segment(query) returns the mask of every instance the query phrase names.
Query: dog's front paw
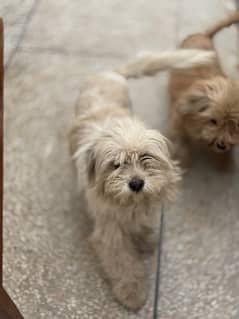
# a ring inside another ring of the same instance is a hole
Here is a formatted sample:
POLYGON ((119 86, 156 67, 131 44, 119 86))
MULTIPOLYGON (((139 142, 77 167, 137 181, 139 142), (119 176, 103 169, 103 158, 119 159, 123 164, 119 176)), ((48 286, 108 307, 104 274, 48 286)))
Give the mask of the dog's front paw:
POLYGON ((124 281, 118 282, 113 288, 113 292, 118 301, 122 304, 127 308, 133 311, 138 311, 145 303, 147 299, 147 292, 146 285, 144 281, 136 281, 138 280, 131 281, 129 280, 128 282, 124 281))

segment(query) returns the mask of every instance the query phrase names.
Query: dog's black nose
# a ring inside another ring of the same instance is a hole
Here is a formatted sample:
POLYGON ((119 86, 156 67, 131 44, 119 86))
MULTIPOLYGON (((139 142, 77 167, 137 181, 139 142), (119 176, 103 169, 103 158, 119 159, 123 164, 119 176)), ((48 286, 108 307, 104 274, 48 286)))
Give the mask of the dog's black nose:
POLYGON ((141 191, 144 185, 144 180, 140 178, 136 177, 134 177, 130 180, 129 185, 130 189, 135 192, 137 192, 141 191))
POLYGON ((223 141, 218 142, 216 143, 216 147, 220 150, 225 150, 226 148, 226 146, 223 141))

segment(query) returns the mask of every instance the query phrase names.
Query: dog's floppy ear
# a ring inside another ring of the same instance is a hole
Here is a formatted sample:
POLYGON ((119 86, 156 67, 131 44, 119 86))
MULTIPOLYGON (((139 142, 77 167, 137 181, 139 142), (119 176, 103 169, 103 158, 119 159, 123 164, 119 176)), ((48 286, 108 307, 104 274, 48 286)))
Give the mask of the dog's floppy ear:
POLYGON ((173 144, 165 137, 155 130, 151 130, 153 133, 153 139, 156 143, 157 148, 159 151, 158 156, 160 159, 159 164, 160 162, 160 167, 165 172, 164 179, 164 184, 162 187, 161 192, 162 196, 162 200, 166 202, 169 201, 169 202, 174 200, 176 196, 178 189, 178 184, 181 179, 182 173, 177 161, 173 160, 173 144))
POLYGON ((95 149, 93 144, 92 146, 90 146, 86 153, 86 163, 87 175, 89 183, 90 183, 94 182, 95 178, 96 170, 96 162, 95 149))

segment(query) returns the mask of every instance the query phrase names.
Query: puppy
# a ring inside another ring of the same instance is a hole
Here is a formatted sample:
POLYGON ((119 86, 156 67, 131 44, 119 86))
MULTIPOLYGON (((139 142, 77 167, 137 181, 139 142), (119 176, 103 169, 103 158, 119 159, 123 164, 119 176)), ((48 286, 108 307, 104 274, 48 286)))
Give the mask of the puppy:
MULTIPOLYGON (((143 256, 143 252, 153 252, 156 242, 159 220, 159 205, 174 199, 181 174, 177 165, 170 157, 167 140, 158 131, 146 128, 144 124, 132 115, 127 83, 124 77, 114 72, 105 72, 90 77, 82 83, 80 95, 76 107, 76 119, 71 132, 70 139, 71 152, 76 165, 79 187, 84 193, 88 202, 89 213, 94 223, 94 228, 91 238, 91 242, 98 257, 105 273, 111 284, 113 292, 118 301, 132 310, 137 310, 145 303, 148 291, 148 285, 146 271, 143 256)), ((168 67, 177 65, 191 66, 195 63, 202 63, 208 60, 209 56, 207 52, 198 56, 199 51, 193 51, 183 52, 178 51, 178 55, 174 52, 168 53, 167 62, 168 67)), ((166 67, 164 54, 161 58, 157 55, 157 69, 166 67)), ((120 71, 128 73, 128 77, 133 76, 132 68, 128 69, 124 66, 120 71)), ((139 63, 140 57, 136 66, 145 72, 149 69, 139 63)), ((134 63, 134 72, 139 73, 139 71, 134 63)))
MULTIPOLYGON (((172 70, 169 83, 169 92, 171 99, 171 128, 170 137, 174 141, 176 154, 187 167, 191 160, 190 148, 194 145, 201 146, 209 151, 213 158, 217 159, 217 164, 222 168, 231 168, 233 161, 232 151, 234 146, 239 143, 239 82, 228 78, 224 74, 217 58, 208 65, 197 66, 186 70, 172 70)), ((209 50, 215 50, 213 42, 213 36, 223 28, 239 22, 239 11, 235 11, 227 17, 205 32, 191 35, 186 38, 179 47, 184 48, 189 48, 209 50)))

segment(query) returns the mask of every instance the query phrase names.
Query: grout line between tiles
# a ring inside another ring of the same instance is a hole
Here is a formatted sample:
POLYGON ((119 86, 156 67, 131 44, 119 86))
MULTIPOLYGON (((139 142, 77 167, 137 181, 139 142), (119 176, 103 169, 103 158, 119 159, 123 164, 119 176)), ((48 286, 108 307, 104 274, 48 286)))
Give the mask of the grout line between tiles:
POLYGON ((12 51, 8 59, 5 64, 5 71, 7 70, 17 52, 24 37, 27 29, 27 27, 32 17, 35 12, 36 9, 39 2, 39 0, 35 0, 31 8, 26 16, 22 29, 22 30, 18 39, 17 43, 15 47, 12 51))

